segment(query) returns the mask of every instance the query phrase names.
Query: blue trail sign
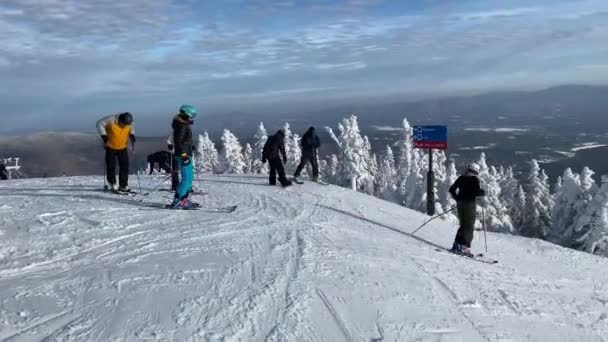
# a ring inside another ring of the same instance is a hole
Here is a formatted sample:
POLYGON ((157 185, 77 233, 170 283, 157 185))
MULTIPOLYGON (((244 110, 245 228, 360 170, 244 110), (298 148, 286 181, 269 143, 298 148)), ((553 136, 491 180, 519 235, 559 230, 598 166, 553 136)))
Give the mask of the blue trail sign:
POLYGON ((438 149, 443 150, 447 149, 447 126, 435 125, 429 126, 414 126, 413 131, 413 140, 415 148, 432 149, 438 149))

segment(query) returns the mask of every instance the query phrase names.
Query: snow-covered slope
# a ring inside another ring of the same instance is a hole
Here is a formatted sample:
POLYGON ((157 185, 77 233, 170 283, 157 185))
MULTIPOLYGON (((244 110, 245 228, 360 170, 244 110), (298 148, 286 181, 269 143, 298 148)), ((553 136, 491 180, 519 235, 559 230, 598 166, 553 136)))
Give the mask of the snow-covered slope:
MULTIPOLYGON (((603 341, 608 334, 608 259, 561 248, 542 241, 489 233, 488 238, 489 254, 501 261, 493 266, 437 251, 437 246, 449 247, 456 229, 454 222, 432 222, 415 238, 407 234, 425 221, 425 215, 339 187, 307 184, 286 189, 267 186, 264 178, 249 176, 207 176, 199 183, 210 195, 197 198, 207 207, 238 203, 238 210, 230 214, 201 211, 174 211, 150 208, 147 203, 168 203, 169 192, 156 192, 143 199, 101 193, 102 178, 64 178, 0 182, 0 341, 142 341, 576 341, 603 341)), ((142 186, 149 190, 159 178, 142 177, 142 186)), ((477 251, 483 251, 483 236, 479 233, 474 242, 477 251)))

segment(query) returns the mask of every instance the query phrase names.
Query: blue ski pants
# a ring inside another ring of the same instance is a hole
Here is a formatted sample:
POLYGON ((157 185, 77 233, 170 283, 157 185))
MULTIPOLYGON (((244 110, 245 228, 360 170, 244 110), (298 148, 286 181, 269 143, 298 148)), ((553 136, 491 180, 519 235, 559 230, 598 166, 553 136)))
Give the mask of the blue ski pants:
POLYGON ((184 164, 184 162, 181 157, 177 156, 175 158, 179 167, 181 175, 181 178, 176 190, 176 197, 182 199, 187 197, 192 187, 193 179, 194 175, 193 168, 192 157, 190 157, 190 161, 188 164, 184 164))

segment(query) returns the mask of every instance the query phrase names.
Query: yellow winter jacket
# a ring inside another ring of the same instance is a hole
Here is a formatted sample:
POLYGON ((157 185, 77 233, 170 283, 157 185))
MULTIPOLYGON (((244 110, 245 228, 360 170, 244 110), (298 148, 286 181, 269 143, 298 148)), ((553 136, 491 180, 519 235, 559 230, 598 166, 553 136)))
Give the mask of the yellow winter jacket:
POLYGON ((128 125, 123 125, 119 124, 118 119, 118 115, 110 115, 98 121, 97 126, 98 131, 101 136, 106 135, 108 139, 105 145, 107 147, 114 150, 119 150, 126 149, 128 146, 129 136, 134 133, 135 135, 134 124, 128 125))

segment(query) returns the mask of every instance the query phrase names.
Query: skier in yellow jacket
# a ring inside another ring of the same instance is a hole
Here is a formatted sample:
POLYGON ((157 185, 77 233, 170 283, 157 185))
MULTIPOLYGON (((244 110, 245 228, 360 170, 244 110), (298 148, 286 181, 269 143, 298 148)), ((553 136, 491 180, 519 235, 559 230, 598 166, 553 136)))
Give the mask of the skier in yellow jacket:
POLYGON ((123 193, 131 191, 128 185, 129 163, 129 158, 127 148, 130 139, 133 149, 136 139, 133 118, 130 113, 126 112, 120 114, 107 116, 97 122, 97 129, 103 141, 106 154, 105 153, 106 175, 110 190, 123 193), (116 186, 116 160, 118 160, 119 170, 119 187, 116 186))

